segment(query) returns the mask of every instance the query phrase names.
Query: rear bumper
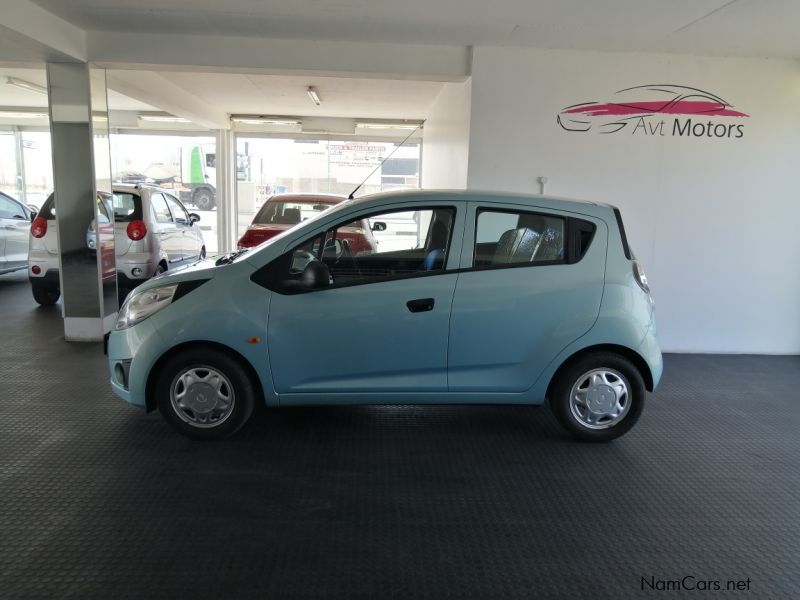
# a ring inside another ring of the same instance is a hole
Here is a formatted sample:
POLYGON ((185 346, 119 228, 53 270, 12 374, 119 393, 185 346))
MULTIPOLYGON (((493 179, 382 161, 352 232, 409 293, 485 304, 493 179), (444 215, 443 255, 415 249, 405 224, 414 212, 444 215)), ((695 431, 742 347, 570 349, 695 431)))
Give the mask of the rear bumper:
POLYGON ((59 269, 50 269, 45 272, 38 275, 33 274, 29 269, 28 271, 30 283, 34 286, 45 288, 51 288, 60 289, 59 269))
POLYGON ((653 390, 655 390, 659 383, 663 372, 663 357, 656 336, 655 328, 653 325, 647 332, 642 342, 637 349, 638 353, 645 359, 650 369, 653 385, 653 390))

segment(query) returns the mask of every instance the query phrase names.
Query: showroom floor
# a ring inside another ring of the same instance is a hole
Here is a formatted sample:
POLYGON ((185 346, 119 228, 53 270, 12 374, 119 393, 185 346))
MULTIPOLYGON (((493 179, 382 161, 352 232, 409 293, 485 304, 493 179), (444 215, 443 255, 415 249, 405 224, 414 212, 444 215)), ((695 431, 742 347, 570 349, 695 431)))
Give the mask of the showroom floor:
POLYGON ((576 443, 564 436, 546 410, 506 407, 416 407, 283 409, 262 415, 236 438, 216 443, 196 443, 174 433, 156 414, 145 415, 111 395, 100 344, 65 344, 58 309, 36 309, 24 274, 0 277, 0 596, 7 598, 545 598, 643 598, 643 578, 655 586, 681 578, 750 580, 750 593, 739 591, 735 597, 800 598, 800 357, 666 356, 666 376, 637 427, 623 439, 605 446, 576 443))

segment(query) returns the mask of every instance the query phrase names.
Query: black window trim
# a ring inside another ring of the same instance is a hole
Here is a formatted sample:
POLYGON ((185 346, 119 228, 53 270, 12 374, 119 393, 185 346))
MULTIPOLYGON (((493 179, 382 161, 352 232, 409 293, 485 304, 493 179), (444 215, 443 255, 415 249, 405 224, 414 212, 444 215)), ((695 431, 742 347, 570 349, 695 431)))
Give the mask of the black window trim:
POLYGON ((463 269, 456 268, 448 269, 447 264, 451 254, 452 242, 459 209, 456 205, 447 204, 431 205, 426 205, 419 207, 404 207, 387 210, 380 210, 349 219, 314 234, 300 242, 284 249, 280 255, 250 275, 250 280, 272 292, 287 296, 320 292, 351 287, 416 278, 431 277, 461 273, 463 269), (278 290, 267 286, 266 282, 260 282, 260 274, 281 257, 318 237, 323 236, 323 247, 329 235, 345 224, 358 220, 366 220, 376 215, 389 214, 393 212, 412 212, 438 209, 452 209, 454 213, 442 269, 435 271, 423 271, 364 281, 355 281, 339 284, 335 283, 326 287, 304 290, 278 290))

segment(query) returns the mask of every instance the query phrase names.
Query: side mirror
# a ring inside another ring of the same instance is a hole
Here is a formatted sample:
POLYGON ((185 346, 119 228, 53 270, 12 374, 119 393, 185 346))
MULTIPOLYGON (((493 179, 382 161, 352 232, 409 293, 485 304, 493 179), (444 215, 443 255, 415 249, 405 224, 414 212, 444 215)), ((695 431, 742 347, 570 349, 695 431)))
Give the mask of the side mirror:
POLYGON ((37 216, 38 212, 37 210, 31 210, 30 218, 31 222, 34 221, 37 216))
POLYGON ((325 263, 314 259, 307 264, 303 272, 302 279, 303 287, 307 289, 318 289, 326 287, 332 284, 329 268, 325 263))
POLYGON ((189 224, 192 225, 197 222, 201 221, 200 215, 196 213, 189 213, 189 224))
POLYGON ((385 222, 377 221, 371 223, 371 231, 376 232, 381 232, 386 231, 387 227, 387 226, 385 222))

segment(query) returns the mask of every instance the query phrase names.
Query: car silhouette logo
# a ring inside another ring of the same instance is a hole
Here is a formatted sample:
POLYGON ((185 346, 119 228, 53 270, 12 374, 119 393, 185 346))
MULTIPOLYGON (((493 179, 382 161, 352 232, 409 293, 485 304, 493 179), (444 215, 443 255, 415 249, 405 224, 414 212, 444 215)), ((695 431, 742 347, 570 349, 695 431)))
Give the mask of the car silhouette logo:
POLYGON ((666 84, 654 84, 627 88, 616 92, 613 101, 603 103, 599 102, 587 102, 569 106, 561 110, 557 117, 558 124, 567 131, 586 132, 593 129, 599 133, 615 133, 625 128, 631 122, 642 118, 662 115, 679 116, 730 117, 749 117, 747 114, 734 110, 731 104, 714 94, 695 88, 685 86, 666 84))

